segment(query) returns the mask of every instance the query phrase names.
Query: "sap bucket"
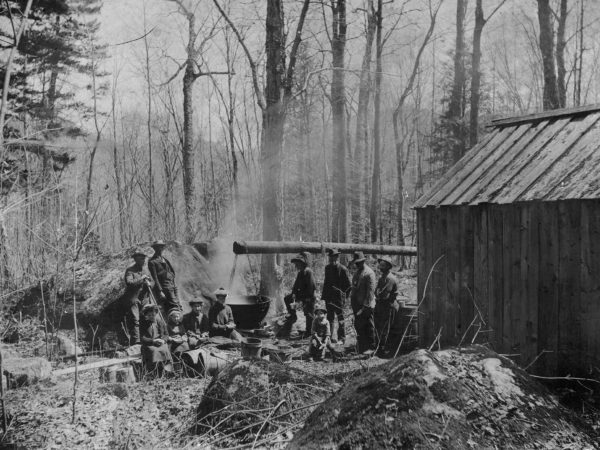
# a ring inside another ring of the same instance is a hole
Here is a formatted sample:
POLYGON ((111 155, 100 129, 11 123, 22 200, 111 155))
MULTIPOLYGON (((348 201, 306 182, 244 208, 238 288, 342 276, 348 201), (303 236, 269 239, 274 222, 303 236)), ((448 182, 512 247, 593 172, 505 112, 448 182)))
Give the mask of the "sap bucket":
POLYGON ((257 358, 261 358, 262 343, 261 339, 248 337, 241 343, 241 356, 246 359, 257 358))
POLYGON ((200 348, 198 349, 189 351, 182 353, 182 359, 185 364, 200 374, 206 376, 213 376, 217 374, 225 367, 228 362, 228 358, 226 354, 215 349, 208 349, 200 348))

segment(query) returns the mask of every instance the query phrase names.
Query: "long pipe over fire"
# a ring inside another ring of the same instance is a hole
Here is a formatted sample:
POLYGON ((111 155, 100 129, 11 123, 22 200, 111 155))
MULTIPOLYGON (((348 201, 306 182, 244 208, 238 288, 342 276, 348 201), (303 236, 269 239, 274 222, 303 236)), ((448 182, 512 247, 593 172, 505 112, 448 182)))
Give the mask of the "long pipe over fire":
POLYGON ((361 251, 367 254, 417 256, 417 248, 409 246, 399 246, 368 244, 340 243, 318 242, 269 241, 235 241, 233 244, 233 251, 236 255, 243 254, 266 254, 307 252, 312 253, 325 253, 327 248, 336 248, 342 253, 352 253, 357 251, 361 251))

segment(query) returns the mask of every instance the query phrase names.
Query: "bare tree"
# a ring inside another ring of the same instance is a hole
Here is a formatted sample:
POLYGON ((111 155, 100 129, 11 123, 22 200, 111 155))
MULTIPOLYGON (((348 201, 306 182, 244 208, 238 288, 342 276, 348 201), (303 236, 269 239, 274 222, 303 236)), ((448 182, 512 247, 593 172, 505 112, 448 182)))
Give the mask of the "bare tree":
POLYGON ((505 2, 505 0, 500 2, 487 19, 484 17, 483 4, 483 0, 476 0, 475 19, 475 25, 473 37, 473 49, 471 71, 471 84, 470 107, 470 121, 469 142, 471 147, 475 145, 478 139, 480 91, 481 81, 481 73, 480 69, 481 63, 481 41, 483 29, 488 20, 496 13, 505 2))
POLYGON ((376 13, 373 0, 368 0, 366 7, 366 16, 365 47, 360 76, 357 112, 356 120, 355 148, 352 160, 351 171, 350 191, 351 195, 350 201, 351 211, 351 236, 353 243, 362 239, 363 229, 362 219, 363 213, 362 196, 364 172, 363 163, 364 155, 367 150, 368 138, 368 118, 370 91, 370 75, 373 41, 374 41, 376 25, 376 13))
POLYGON ((198 4, 193 8, 187 6, 184 0, 168 0, 177 3, 180 12, 187 20, 188 32, 186 48, 186 60, 180 65, 175 73, 165 84, 171 82, 183 69, 183 111, 184 115, 183 136, 184 136, 182 153, 183 157, 183 186, 185 205, 185 238, 187 242, 193 242, 196 236, 196 193, 195 150, 194 141, 195 137, 194 126, 193 91, 194 84, 197 79, 203 76, 222 74, 227 74, 227 71, 220 71, 202 70, 199 60, 202 55, 205 45, 213 38, 217 24, 215 23, 199 43, 198 39, 200 32, 196 25, 198 4))
MULTIPOLYGON (((304 0, 289 54, 287 68, 284 64, 286 49, 283 0, 267 0, 265 49, 266 53, 265 82, 264 93, 260 91, 257 70, 257 65, 248 48, 241 34, 217 0, 213 1, 221 15, 232 29, 246 55, 250 67, 256 101, 262 113, 261 160, 262 180, 262 237, 266 240, 282 240, 281 191, 282 149, 287 106, 292 97, 292 88, 298 49, 302 39, 302 32, 310 1, 304 0)), ((264 255, 261 261, 261 281, 260 292, 266 295, 274 295, 278 290, 280 281, 277 276, 276 261, 274 255, 264 255)))
POLYGON ((565 59, 565 51, 567 43, 565 36, 566 30, 566 25, 568 13, 568 0, 560 0, 560 10, 558 16, 557 36, 556 53, 557 77, 557 87, 558 91, 559 107, 563 108, 566 107, 566 72, 567 74, 565 59))
POLYGON ((332 39, 331 43, 333 68, 331 86, 332 125, 333 143, 333 202, 331 232, 333 242, 345 242, 347 238, 347 209, 346 186, 346 129, 345 106, 344 65, 344 58, 347 26, 346 21, 346 0, 331 0, 332 18, 332 39))
POLYGON ((371 242, 377 242, 378 231, 377 224, 377 220, 381 203, 380 197, 381 193, 381 184, 380 180, 381 174, 381 140, 380 129, 381 107, 382 60, 383 42, 383 0, 378 0, 376 16, 376 65, 375 82, 374 105, 374 120, 373 131, 374 137, 373 166, 371 190, 371 198, 369 215, 370 219, 370 234, 371 242))
POLYGON ((560 108, 560 101, 554 57, 554 34, 552 22, 552 12, 549 0, 538 0, 538 17, 540 30, 539 39, 539 45, 542 55, 544 80, 543 95, 543 104, 544 110, 550 110, 560 108))

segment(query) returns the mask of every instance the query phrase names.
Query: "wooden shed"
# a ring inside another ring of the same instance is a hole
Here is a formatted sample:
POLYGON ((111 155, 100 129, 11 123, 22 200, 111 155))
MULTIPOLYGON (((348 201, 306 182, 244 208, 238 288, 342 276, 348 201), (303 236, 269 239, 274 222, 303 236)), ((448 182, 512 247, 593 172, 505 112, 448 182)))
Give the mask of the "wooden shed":
POLYGON ((595 372, 600 376, 600 105, 549 112, 493 121, 490 132, 416 203, 418 226, 418 288, 420 305, 419 326, 421 346, 426 348, 436 341, 442 346, 487 342, 499 353, 512 355, 517 362, 539 374, 558 375, 595 372))

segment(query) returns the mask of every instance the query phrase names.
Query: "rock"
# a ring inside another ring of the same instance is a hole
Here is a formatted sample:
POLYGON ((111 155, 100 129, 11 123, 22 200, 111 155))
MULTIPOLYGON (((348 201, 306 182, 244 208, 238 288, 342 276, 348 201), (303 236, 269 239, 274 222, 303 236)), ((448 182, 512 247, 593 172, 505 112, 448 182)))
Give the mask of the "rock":
POLYGON ((52 373, 52 368, 50 363, 46 359, 38 357, 31 358, 13 358, 3 361, 3 366, 4 376, 6 374, 8 386, 12 388, 36 383, 36 382, 50 378, 52 373))
POLYGON ((270 430, 303 420, 318 403, 326 399, 338 386, 322 378, 288 366, 259 359, 238 360, 227 366, 212 381, 205 392, 197 411, 196 433, 203 435, 204 443, 211 445, 209 435, 213 434, 217 440, 220 433, 236 436, 236 439, 252 439, 270 412, 277 408, 276 414, 272 415, 262 431, 265 435, 270 430))
POLYGON ((420 350, 396 359, 347 382, 341 389, 313 412, 287 448, 294 449, 341 448, 520 448, 594 448, 595 439, 591 432, 575 421, 572 414, 563 409, 544 387, 510 361, 483 347, 476 346, 461 350, 451 349, 432 353, 420 350))
POLYGON ((66 336, 62 334, 58 334, 56 338, 55 349, 54 353, 60 356, 65 356, 69 357, 75 355, 75 350, 77 350, 77 355, 82 355, 83 351, 80 347, 75 345, 75 344, 71 339, 66 336))

